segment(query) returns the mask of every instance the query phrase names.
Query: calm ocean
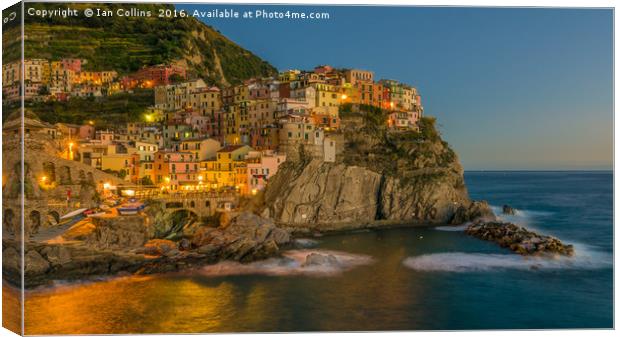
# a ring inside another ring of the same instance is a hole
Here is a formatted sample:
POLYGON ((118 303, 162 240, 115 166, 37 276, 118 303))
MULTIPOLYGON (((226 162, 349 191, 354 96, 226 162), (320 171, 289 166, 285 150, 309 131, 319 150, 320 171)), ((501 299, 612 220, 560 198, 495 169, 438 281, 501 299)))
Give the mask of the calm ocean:
POLYGON ((575 258, 551 260, 526 259, 499 248, 494 244, 466 236, 461 229, 448 227, 367 231, 299 240, 298 247, 286 253, 284 257, 241 266, 234 263, 224 263, 185 273, 142 277, 125 277, 79 284, 64 284, 27 292, 26 333, 30 334, 261 331, 466 329, 611 328, 613 323, 613 174, 609 172, 467 172, 466 179, 471 198, 487 200, 497 209, 506 203, 518 209, 518 214, 507 219, 576 245, 575 258), (300 266, 306 255, 315 252, 332 252, 339 260, 339 264, 305 267, 300 266))

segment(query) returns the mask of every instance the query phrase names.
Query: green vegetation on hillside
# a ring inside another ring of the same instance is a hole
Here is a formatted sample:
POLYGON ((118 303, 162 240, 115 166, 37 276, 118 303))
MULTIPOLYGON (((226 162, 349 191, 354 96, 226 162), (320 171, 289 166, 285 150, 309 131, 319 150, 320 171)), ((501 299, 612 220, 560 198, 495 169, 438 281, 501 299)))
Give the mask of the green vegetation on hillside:
MULTIPOLYGON (((228 83, 235 84, 251 77, 275 75, 276 69, 252 53, 240 47, 210 27, 193 18, 157 18, 159 9, 175 9, 172 5, 130 4, 112 4, 98 3, 97 8, 113 10, 135 8, 146 11, 151 11, 152 17, 94 17, 42 18, 34 16, 27 16, 25 31, 25 58, 43 58, 55 60, 62 58, 82 58, 89 62, 83 66, 88 70, 115 70, 122 74, 134 72, 142 67, 164 63, 176 63, 187 65, 190 76, 203 78, 211 84, 219 85, 228 83)), ((5 62, 20 59, 20 40, 14 39, 3 44, 5 62)), ((53 9, 58 8, 57 4, 51 3, 26 4, 26 7, 53 9)), ((82 10, 93 4, 71 4, 71 8, 82 10)))
POLYGON ((418 123, 419 130, 397 131, 388 129, 385 119, 387 115, 386 111, 377 108, 366 106, 353 106, 343 105, 340 112, 344 127, 345 149, 343 156, 344 162, 349 165, 358 166, 363 166, 390 176, 398 176, 403 184, 414 180, 420 182, 431 182, 444 177, 447 171, 460 172, 458 158, 447 142, 443 141, 436 125, 436 119, 432 117, 422 117, 418 123))
POLYGON ((87 97, 83 98, 79 97, 73 98, 65 102, 54 101, 50 102, 35 102, 26 104, 26 108, 34 112, 42 120, 52 124, 60 122, 76 124, 83 124, 89 121, 93 121, 98 128, 107 128, 114 129, 128 122, 132 122, 140 120, 146 108, 153 104, 153 90, 144 90, 137 90, 132 94, 117 94, 109 96, 96 98, 92 97, 87 97))

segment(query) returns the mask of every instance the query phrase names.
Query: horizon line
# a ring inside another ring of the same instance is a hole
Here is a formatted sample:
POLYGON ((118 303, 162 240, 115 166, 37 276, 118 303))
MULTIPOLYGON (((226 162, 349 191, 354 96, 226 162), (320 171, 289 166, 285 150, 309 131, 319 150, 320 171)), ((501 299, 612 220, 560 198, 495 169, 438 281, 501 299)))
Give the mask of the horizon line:
POLYGON ((464 169, 464 172, 614 172, 614 167, 609 169, 464 169))

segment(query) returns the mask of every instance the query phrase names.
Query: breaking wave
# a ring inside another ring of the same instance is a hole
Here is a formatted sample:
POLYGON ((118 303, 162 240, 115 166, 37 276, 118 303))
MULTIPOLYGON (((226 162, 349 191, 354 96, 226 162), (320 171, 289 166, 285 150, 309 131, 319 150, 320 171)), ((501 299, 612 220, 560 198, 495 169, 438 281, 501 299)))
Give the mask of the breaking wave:
POLYGON ((452 225, 440 226, 434 227, 435 230, 444 231, 464 231, 467 227, 467 226, 471 224, 470 222, 459 225, 452 225))
MULTIPOLYGON (((553 213, 550 212, 525 210, 515 209, 515 215, 507 215, 502 213, 503 210, 501 206, 490 205, 491 209, 498 219, 502 221, 509 222, 524 226, 527 225, 528 229, 533 229, 540 230, 533 225, 533 220, 538 217, 543 217, 552 215, 553 213)), ((435 230, 444 231, 464 231, 470 223, 467 223, 459 225, 454 225, 440 226, 434 227, 435 230)))
POLYGON ((576 255, 572 257, 561 256, 553 257, 526 257, 514 254, 463 253, 465 252, 441 253, 429 254, 406 258, 402 263, 407 267, 415 270, 424 271, 453 272, 471 272, 498 271, 511 269, 526 270, 546 270, 569 269, 599 269, 610 268, 614 265, 611 255, 607 253, 595 251, 577 251, 576 255))
POLYGON ((303 248, 308 248, 316 246, 319 242, 315 240, 311 239, 303 238, 299 238, 294 240, 294 244, 296 247, 303 248))
POLYGON ((504 221, 510 222, 523 225, 531 225, 531 222, 536 218, 550 216, 554 214, 551 212, 539 211, 527 210, 515 209, 515 214, 513 215, 503 214, 503 207, 499 206, 490 205, 490 207, 496 216, 500 219, 504 221))
POLYGON ((284 252, 282 257, 269 259, 245 264, 231 261, 224 261, 216 264, 203 267, 199 271, 200 275, 211 276, 249 275, 254 274, 273 276, 306 275, 313 276, 325 276, 336 275, 359 266, 370 264, 374 262, 372 257, 365 255, 354 254, 338 251, 303 249, 284 252), (326 257, 333 256, 333 258, 319 260, 312 263, 307 263, 307 257, 312 254, 318 254, 326 257))

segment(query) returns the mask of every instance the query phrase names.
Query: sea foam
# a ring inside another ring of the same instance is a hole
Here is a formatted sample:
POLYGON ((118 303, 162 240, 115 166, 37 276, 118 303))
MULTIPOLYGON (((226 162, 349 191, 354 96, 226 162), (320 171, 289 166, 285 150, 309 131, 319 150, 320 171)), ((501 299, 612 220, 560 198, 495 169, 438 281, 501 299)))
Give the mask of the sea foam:
POLYGON ((370 264, 374 262, 373 258, 367 255, 353 254, 344 252, 327 250, 299 249, 301 250, 292 250, 284 252, 282 257, 269 259, 245 264, 231 261, 225 261, 212 265, 206 266, 200 269, 199 273, 206 276, 219 276, 248 275, 253 274, 273 276, 304 275, 313 276, 329 276, 336 275, 359 266, 370 264), (306 257, 313 253, 327 256, 328 255, 335 257, 335 263, 326 262, 322 264, 316 264, 306 265, 306 257))
POLYGON ((569 269, 598 269, 611 268, 613 265, 611 254, 582 248, 583 249, 576 249, 576 255, 571 257, 564 256, 548 257, 523 256, 515 254, 500 254, 456 252, 428 254, 406 258, 403 263, 406 267, 420 271, 451 272, 475 272, 498 271, 513 269, 524 270, 546 270, 569 269))

